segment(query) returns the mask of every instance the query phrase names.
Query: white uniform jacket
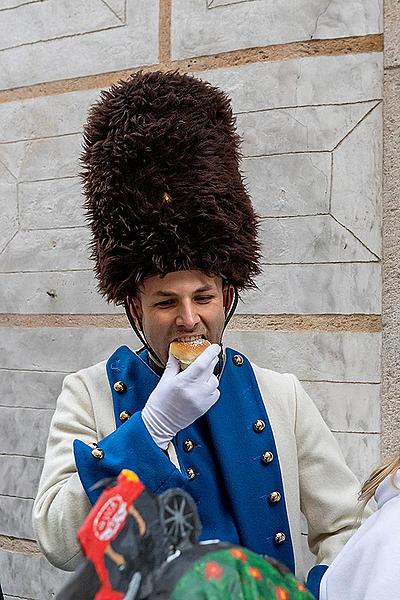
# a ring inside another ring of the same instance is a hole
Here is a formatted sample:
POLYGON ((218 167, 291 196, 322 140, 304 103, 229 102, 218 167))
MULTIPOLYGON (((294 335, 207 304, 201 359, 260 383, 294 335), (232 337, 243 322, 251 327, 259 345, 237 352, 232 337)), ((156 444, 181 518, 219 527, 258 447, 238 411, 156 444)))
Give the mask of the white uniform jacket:
POLYGON ((168 448, 169 458, 154 444, 143 423, 140 411, 159 378, 148 366, 146 357, 121 346, 110 359, 66 377, 51 425, 43 471, 33 512, 33 523, 40 547, 51 563, 65 570, 73 570, 81 557, 75 534, 96 498, 90 490, 95 481, 117 474, 124 467, 135 470, 148 488, 157 494, 171 487, 183 487, 192 494, 198 504, 205 537, 224 537, 258 552, 273 555, 303 576, 300 515, 304 514, 308 524, 308 545, 316 557, 317 566, 310 571, 308 582, 310 588, 317 597, 321 576, 354 531, 359 484, 345 463, 335 439, 307 394, 293 375, 278 373, 252 365, 243 354, 227 349, 223 371, 220 376, 220 398, 207 415, 176 436, 168 448), (105 457, 101 460, 93 457, 93 443, 97 444, 105 457))

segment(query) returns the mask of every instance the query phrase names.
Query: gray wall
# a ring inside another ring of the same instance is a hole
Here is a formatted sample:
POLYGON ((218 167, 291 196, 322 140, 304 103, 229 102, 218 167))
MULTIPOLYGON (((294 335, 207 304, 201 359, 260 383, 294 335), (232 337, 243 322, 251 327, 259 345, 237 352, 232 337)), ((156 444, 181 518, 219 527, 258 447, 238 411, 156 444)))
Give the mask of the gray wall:
MULTIPOLYGON (((257 210, 262 217, 263 265, 258 291, 245 294, 226 339, 260 364, 281 371, 294 372, 304 383, 333 430, 352 469, 363 479, 379 459, 381 428, 381 232, 383 55, 382 50, 382 0, 302 0, 275 0, 134 0, 42 0, 6 0, 0 9, 0 123, 0 191, 3 211, 0 226, 0 375, 3 393, 0 398, 0 575, 7 597, 40 600, 53 597, 64 577, 41 557, 33 540, 30 513, 43 459, 49 423, 64 374, 105 358, 121 343, 137 346, 122 314, 98 296, 87 252, 88 234, 84 226, 78 177, 81 132, 87 109, 100 91, 138 67, 180 68, 224 88, 231 96, 243 142, 243 169, 257 210)), ((388 2, 390 54, 387 58, 386 161, 386 271, 384 304, 389 326, 385 339, 384 368, 387 399, 382 401, 385 449, 390 447, 393 436, 391 402, 398 388, 396 341, 399 322, 396 269, 399 255, 397 215, 395 125, 398 107, 394 98, 399 85, 395 22, 400 5, 388 2)))

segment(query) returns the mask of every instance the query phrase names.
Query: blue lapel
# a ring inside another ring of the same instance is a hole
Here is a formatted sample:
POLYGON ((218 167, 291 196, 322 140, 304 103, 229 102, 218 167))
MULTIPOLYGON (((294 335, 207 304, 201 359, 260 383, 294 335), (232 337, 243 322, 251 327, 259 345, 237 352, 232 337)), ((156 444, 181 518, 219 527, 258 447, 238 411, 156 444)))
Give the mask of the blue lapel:
POLYGON ((272 430, 252 367, 247 358, 227 347, 224 369, 220 378, 220 400, 206 413, 211 438, 216 449, 216 456, 229 497, 242 544, 261 554, 268 554, 276 557, 294 571, 294 557, 286 508, 282 478, 277 451, 272 430), (273 452, 274 460, 267 465, 262 459, 262 454, 267 451, 273 452), (277 545, 274 538, 277 532, 284 532, 287 541, 277 545), (269 495, 274 491, 281 493, 281 500, 277 503, 270 502, 269 495), (253 428, 254 423, 260 419, 265 423, 265 428, 257 433, 253 428), (241 357, 238 362, 243 364, 236 365, 234 359, 235 355, 241 357))
POLYGON ((121 411, 128 411, 132 414, 142 410, 149 396, 158 382, 160 378, 147 364, 147 350, 136 354, 126 346, 121 346, 114 353, 107 362, 106 368, 112 394, 115 420, 117 429, 122 424, 119 417, 121 411), (122 394, 114 389, 114 384, 120 381, 127 387, 122 394))

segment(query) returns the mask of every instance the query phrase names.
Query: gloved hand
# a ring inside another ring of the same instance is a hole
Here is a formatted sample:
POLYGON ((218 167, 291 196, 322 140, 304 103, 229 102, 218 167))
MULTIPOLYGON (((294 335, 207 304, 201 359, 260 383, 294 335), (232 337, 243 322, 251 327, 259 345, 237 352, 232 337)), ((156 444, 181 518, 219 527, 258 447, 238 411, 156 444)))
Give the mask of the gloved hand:
POLYGON ((161 449, 165 450, 169 442, 178 432, 191 424, 210 409, 219 398, 218 379, 213 372, 218 360, 218 356, 221 350, 219 344, 212 344, 188 367, 180 373, 179 361, 170 354, 165 370, 157 386, 150 395, 146 404, 142 411, 142 419, 152 438, 161 449))

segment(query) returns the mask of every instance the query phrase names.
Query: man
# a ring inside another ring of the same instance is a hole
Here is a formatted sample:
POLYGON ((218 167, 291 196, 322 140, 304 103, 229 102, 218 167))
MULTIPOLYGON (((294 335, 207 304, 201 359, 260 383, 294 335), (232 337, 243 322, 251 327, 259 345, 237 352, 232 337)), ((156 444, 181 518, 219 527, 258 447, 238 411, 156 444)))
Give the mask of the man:
POLYGON ((124 304, 130 321, 145 347, 136 353, 123 346, 106 361, 67 377, 54 415, 33 518, 39 544, 52 563, 67 570, 75 568, 81 554, 74 535, 100 492, 93 487, 99 480, 117 475, 122 468, 134 470, 151 492, 160 493, 171 487, 183 487, 196 501, 203 526, 202 539, 219 538, 276 558, 302 576, 300 511, 307 517, 309 544, 319 563, 309 574, 308 585, 317 596, 321 574, 353 532, 358 483, 345 464, 334 439, 317 410, 294 376, 275 373, 251 364, 242 352, 221 348, 223 331, 235 307, 238 291, 254 285, 254 277, 260 272, 256 217, 239 172, 238 139, 228 98, 220 91, 187 75, 142 72, 106 91, 92 109, 85 129, 83 162, 86 205, 93 232, 93 251, 100 288, 109 301, 124 304), (182 373, 176 360, 168 354, 173 340, 190 340, 204 337, 213 344, 182 373))

